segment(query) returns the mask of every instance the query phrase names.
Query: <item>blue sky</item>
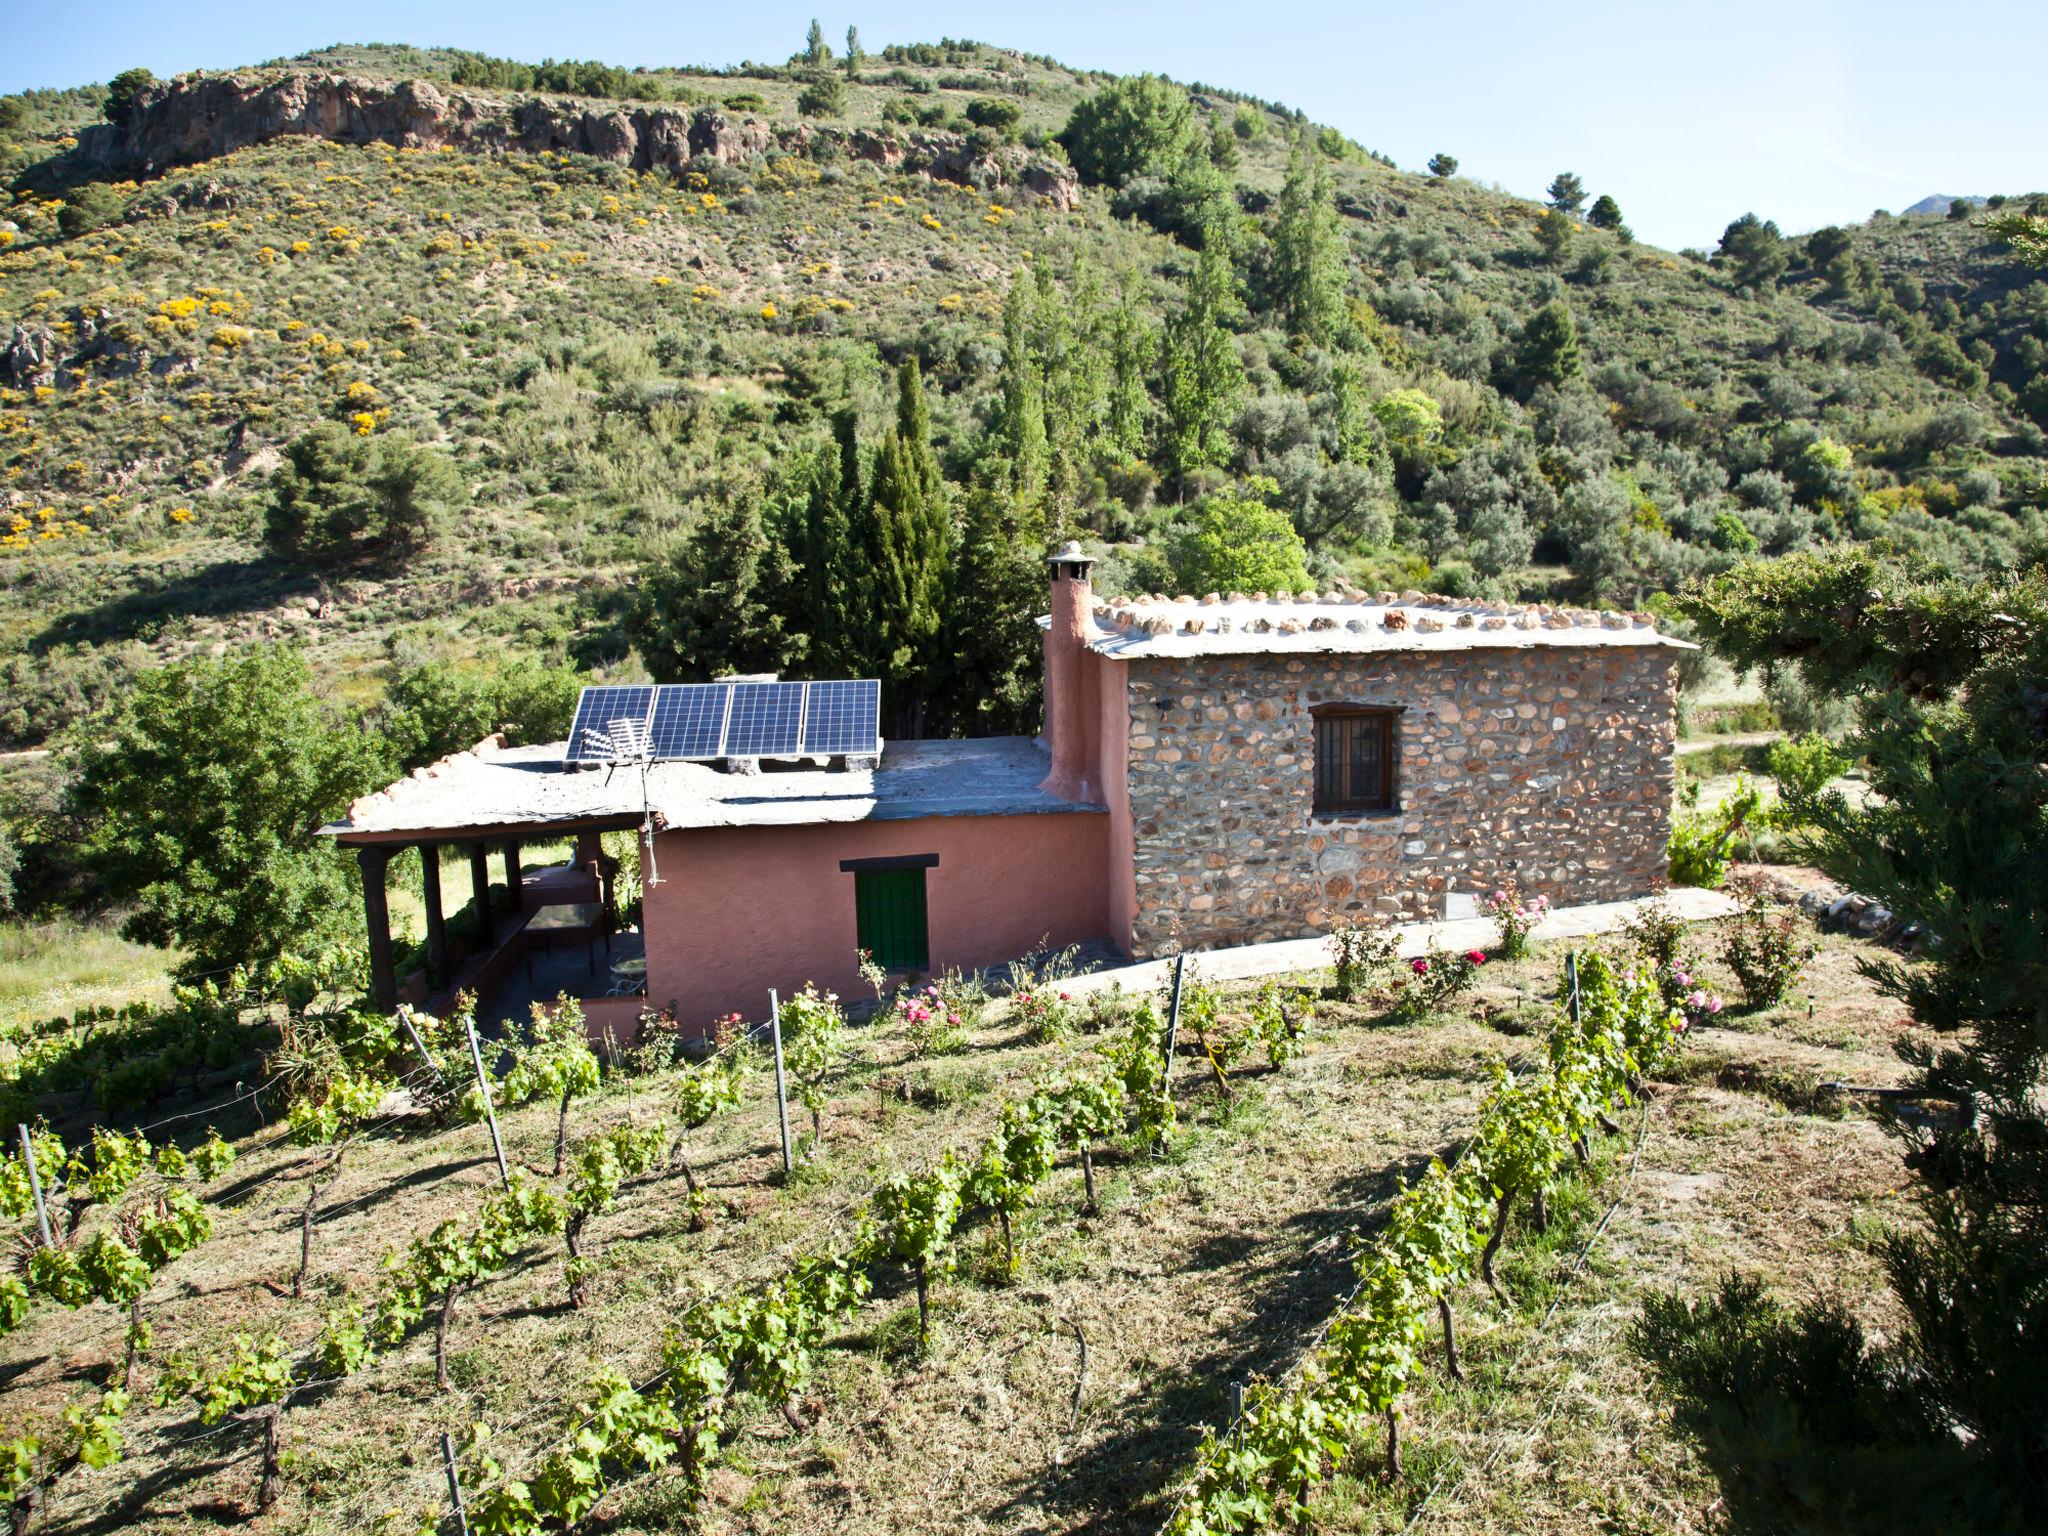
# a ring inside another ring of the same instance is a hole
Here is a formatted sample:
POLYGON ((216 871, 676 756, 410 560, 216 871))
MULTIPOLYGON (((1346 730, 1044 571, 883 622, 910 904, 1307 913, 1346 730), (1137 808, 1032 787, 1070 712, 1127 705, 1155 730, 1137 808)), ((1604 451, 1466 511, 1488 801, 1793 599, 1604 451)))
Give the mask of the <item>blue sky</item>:
POLYGON ((815 13, 835 42, 855 23, 866 48, 963 34, 1093 68, 1160 71, 1294 104, 1414 169, 1439 149, 1458 156, 1463 174, 1535 197, 1558 169, 1576 170, 1592 192, 1612 192, 1641 238, 1666 246, 1711 245, 1728 219, 1751 209, 1793 232, 1902 207, 1925 195, 2048 189, 2048 116, 2037 99, 2048 61, 2048 2, 1948 0, 1943 5, 1736 0, 1664 5, 1603 0, 1572 4, 1256 3, 966 5, 851 3, 708 5, 354 0, 337 8, 262 0, 102 0, 80 7, 0 0, 0 91, 98 81, 137 63, 162 73, 245 64, 343 40, 451 44, 518 58, 580 57, 629 66, 786 59, 815 13))

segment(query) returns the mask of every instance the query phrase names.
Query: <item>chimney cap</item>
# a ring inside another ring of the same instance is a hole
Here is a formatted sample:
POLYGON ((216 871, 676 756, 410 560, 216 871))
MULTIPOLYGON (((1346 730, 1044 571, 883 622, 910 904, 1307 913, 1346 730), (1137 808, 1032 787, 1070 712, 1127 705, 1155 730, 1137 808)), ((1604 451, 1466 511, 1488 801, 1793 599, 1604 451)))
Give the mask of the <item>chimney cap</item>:
POLYGON ((1091 565, 1096 562, 1096 557, 1085 554, 1078 540, 1068 540, 1052 553, 1048 558, 1048 564, 1074 564, 1091 565))

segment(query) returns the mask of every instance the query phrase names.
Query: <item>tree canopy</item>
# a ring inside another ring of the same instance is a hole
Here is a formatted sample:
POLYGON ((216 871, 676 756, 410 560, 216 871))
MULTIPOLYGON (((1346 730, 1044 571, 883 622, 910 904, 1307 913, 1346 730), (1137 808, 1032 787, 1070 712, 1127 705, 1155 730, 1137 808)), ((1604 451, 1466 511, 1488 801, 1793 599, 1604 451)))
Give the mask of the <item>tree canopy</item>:
POLYGON ((384 754, 345 712, 316 694, 309 662, 293 651, 266 647, 224 659, 184 661, 139 675, 108 716, 89 722, 71 751, 75 773, 67 805, 85 831, 86 850, 106 898, 132 908, 121 929, 134 940, 183 950, 183 970, 193 974, 304 951, 351 931, 350 872, 344 860, 316 831, 383 778, 384 754))
POLYGON ((1089 182, 1121 187, 1141 176, 1165 176, 1173 171, 1196 143, 1195 113, 1185 91, 1175 83, 1150 73, 1122 77, 1075 106, 1059 138, 1075 168, 1089 182))

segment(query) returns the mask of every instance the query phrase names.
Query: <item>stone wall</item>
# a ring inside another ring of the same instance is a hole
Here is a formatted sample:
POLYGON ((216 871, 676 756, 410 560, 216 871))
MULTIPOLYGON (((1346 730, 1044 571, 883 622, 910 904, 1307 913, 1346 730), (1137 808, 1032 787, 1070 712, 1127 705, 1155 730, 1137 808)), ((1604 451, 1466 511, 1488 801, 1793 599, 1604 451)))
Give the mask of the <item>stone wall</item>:
POLYGON ((1129 769, 1137 902, 1135 954, 1306 936, 1363 918, 1441 917, 1449 893, 1485 894, 1506 880, 1565 905, 1642 895, 1664 884, 1673 787, 1676 679, 1673 651, 1652 645, 1384 653, 1367 656, 1235 656, 1131 662, 1129 769), (1364 816, 1313 815, 1313 706, 1339 702, 1398 707, 1396 811, 1364 816))

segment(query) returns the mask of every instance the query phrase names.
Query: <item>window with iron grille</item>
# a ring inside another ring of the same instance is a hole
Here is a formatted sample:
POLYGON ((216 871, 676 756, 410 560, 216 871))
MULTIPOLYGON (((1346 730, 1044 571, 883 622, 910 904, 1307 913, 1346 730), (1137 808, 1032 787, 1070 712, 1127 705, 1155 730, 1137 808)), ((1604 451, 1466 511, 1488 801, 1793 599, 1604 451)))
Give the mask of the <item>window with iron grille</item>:
POLYGON ((1395 710, 1350 706, 1328 706, 1314 710, 1315 756, 1314 809, 1317 814, 1356 814, 1394 810, 1396 801, 1395 710))

